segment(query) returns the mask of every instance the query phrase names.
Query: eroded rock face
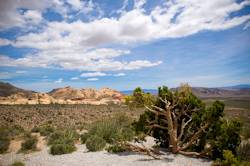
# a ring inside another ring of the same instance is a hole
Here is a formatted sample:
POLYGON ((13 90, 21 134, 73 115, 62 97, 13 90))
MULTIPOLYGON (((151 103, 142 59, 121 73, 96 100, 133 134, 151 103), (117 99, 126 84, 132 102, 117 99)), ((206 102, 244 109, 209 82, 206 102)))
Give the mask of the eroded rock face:
POLYGON ((25 90, 21 90, 8 96, 4 96, 0 97, 0 104, 57 104, 91 104, 98 105, 111 103, 120 104, 122 101, 123 103, 124 95, 118 91, 108 88, 103 88, 99 90, 94 89, 90 88, 82 89, 75 89, 71 87, 67 86, 69 87, 55 89, 48 93, 40 93, 28 91, 31 92, 27 95, 26 91, 25 90))

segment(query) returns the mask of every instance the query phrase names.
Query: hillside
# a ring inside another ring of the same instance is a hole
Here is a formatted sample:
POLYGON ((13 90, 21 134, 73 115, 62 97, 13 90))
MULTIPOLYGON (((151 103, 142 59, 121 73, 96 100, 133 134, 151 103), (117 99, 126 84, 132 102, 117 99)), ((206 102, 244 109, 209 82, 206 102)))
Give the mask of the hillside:
POLYGON ((108 88, 103 88, 99 90, 94 89, 90 88, 86 89, 75 89, 71 87, 67 87, 55 89, 48 93, 38 93, 31 91, 24 90, 16 87, 8 83, 1 83, 0 90, 1 94, 0 99, 0 104, 50 104, 54 103, 63 104, 92 104, 97 105, 111 103, 119 103, 123 101, 124 95, 118 91, 108 88))
MULTIPOLYGON (((227 87, 215 88, 197 87, 192 87, 192 92, 197 96, 201 98, 226 98, 230 97, 241 98, 249 98, 250 96, 250 87, 246 85, 237 85, 235 86, 227 87)), ((158 90, 154 89, 144 89, 142 90, 146 93, 150 93, 156 95, 158 92, 158 90)), ((129 90, 125 91, 123 91, 121 92, 127 95, 131 95, 133 92, 133 90, 129 90)), ((175 90, 179 88, 171 88, 171 90, 175 90)))
POLYGON ((22 89, 14 86, 9 83, 1 82, 0 83, 0 97, 5 97, 16 94, 22 94, 26 96, 29 96, 33 94, 34 92, 35 94, 35 92, 22 89))

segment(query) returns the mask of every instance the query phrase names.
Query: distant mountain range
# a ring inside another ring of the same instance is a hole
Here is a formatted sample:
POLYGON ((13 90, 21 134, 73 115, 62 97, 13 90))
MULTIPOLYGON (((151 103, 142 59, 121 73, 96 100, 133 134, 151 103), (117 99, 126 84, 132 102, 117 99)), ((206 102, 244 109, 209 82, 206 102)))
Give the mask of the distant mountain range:
MULTIPOLYGON (((76 89, 71 87, 67 87, 55 89, 47 93, 41 93, 33 91, 25 90, 14 86, 8 83, 0 82, 0 104, 49 104, 53 103, 66 104, 96 104, 119 103, 123 101, 125 95, 129 95, 133 93, 133 90, 125 91, 120 92, 109 88, 103 88, 99 90, 94 89, 90 88, 80 89, 76 89)), ((229 97, 242 98, 250 98, 250 85, 238 85, 234 86, 216 88, 196 87, 192 87, 192 92, 196 95, 201 98, 225 98, 229 97)), ((144 92, 149 93, 156 95, 159 92, 155 89, 144 89, 144 92)), ((176 90, 176 88, 172 88, 171 90, 176 90)))
MULTIPOLYGON (((250 97, 250 85, 248 84, 241 84, 243 85, 239 85, 224 87, 213 88, 199 87, 192 87, 192 92, 199 97, 203 98, 207 98, 226 97, 250 97)), ((158 92, 158 90, 156 89, 143 89, 144 92, 149 93, 156 95, 158 92)), ((128 90, 126 91, 122 91, 123 94, 130 95, 133 93, 133 90, 128 90)), ((171 88, 171 90, 175 90, 177 88, 171 88)))

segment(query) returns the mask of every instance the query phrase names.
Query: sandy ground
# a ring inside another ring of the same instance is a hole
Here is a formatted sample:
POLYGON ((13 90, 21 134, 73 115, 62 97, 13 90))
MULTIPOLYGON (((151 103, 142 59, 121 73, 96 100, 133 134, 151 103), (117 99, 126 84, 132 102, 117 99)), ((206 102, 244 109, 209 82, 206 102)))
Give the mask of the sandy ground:
MULTIPOLYGON (((0 166, 7 166, 16 161, 22 161, 28 166, 156 166, 154 165, 161 166, 207 166, 211 165, 211 161, 206 160, 202 159, 192 158, 180 155, 175 155, 166 153, 161 156, 162 160, 155 160, 148 156, 142 155, 136 153, 128 152, 116 154, 109 153, 105 151, 95 152, 88 152, 88 151, 85 145, 77 145, 77 151, 70 154, 58 155, 54 156, 48 153, 49 151, 48 147, 42 149, 41 151, 28 154, 18 154, 14 152, 9 153, 0 155, 0 166)), ((153 142, 152 139, 147 139, 147 143, 146 146, 148 146, 153 142)))

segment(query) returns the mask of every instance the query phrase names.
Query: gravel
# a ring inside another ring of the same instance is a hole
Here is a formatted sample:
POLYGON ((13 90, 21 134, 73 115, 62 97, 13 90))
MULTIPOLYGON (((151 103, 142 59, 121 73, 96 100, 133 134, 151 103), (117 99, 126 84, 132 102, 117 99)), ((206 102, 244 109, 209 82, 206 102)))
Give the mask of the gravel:
MULTIPOLYGON (((28 166, 132 166, 130 165, 137 166, 156 166, 154 165, 161 166, 209 166, 212 162, 208 160, 202 159, 192 158, 181 155, 174 155, 169 153, 165 153, 165 154, 161 156, 162 160, 155 160, 148 156, 139 154, 137 153, 127 152, 116 154, 109 153, 105 151, 95 152, 89 152, 85 145, 77 145, 77 151, 70 154, 61 155, 57 155, 53 156, 54 155, 49 154, 49 150, 48 147, 43 149, 42 151, 26 154, 7 153, 7 154, 0 155, 0 165, 5 166, 9 165, 15 161, 20 161, 24 162, 28 166)), ((153 142, 149 138, 147 142, 153 142)))

